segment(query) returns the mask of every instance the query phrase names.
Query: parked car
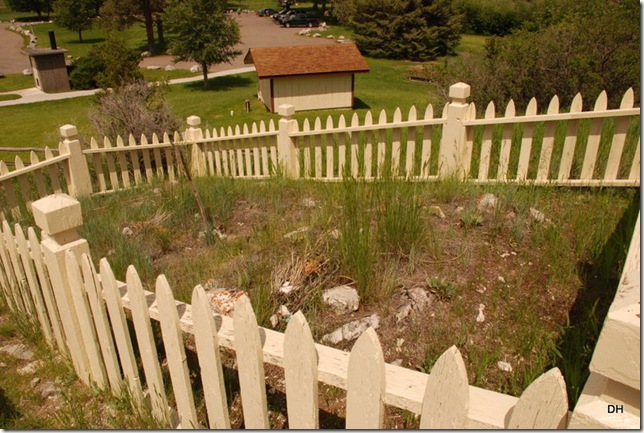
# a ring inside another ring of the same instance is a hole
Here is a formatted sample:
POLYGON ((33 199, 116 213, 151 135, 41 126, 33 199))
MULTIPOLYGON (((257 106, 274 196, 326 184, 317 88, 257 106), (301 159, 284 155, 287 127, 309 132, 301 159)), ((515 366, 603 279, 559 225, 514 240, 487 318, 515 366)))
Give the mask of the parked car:
POLYGON ((274 15, 273 16, 273 20, 274 19, 281 24, 282 24, 285 19, 294 14, 298 12, 294 10, 283 10, 274 15))
POLYGON ((319 19, 317 16, 304 13, 297 13, 289 16, 282 21, 282 25, 287 28, 291 27, 302 26, 313 27, 319 25, 319 19))
POLYGON ((268 8, 263 8, 258 11, 258 16, 263 17, 272 16, 278 13, 278 11, 274 9, 268 8))

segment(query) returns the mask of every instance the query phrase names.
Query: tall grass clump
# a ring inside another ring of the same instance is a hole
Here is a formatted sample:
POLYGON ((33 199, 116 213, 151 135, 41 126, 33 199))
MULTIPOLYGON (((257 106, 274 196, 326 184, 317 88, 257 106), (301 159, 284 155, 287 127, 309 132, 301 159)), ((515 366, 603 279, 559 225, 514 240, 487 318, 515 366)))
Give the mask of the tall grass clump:
POLYGON ((364 299, 373 299, 376 295, 373 283, 374 265, 374 251, 372 247, 371 217, 367 207, 370 201, 368 184, 353 179, 347 179, 341 184, 342 220, 342 226, 340 240, 341 255, 343 263, 355 280, 357 290, 364 299))
POLYGON ((418 184, 407 182, 403 180, 389 178, 375 183, 373 187, 373 194, 377 212, 376 234, 381 250, 399 257, 404 256, 409 256, 414 249, 423 241, 426 229, 421 216, 422 209, 418 184))

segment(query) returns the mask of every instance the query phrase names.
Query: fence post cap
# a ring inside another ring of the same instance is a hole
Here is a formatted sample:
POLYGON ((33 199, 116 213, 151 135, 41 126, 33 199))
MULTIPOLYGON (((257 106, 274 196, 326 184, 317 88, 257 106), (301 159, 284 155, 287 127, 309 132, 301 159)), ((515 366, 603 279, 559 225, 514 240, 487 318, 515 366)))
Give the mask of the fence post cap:
POLYGON ((51 236, 71 230, 79 227, 83 225, 81 206, 79 201, 66 194, 54 194, 32 202, 32 210, 36 225, 51 236))
POLYGON ((471 88, 468 84, 461 82, 451 85, 449 91, 449 97, 455 100, 455 102, 464 102, 470 96, 471 88))
POLYGON ((78 135, 78 131, 76 126, 68 124, 61 126, 59 129, 61 137, 62 137, 66 139, 70 139, 75 137, 78 135))
POLYGON ((289 104, 283 104, 278 107, 278 114, 284 117, 291 117, 295 112, 295 108, 293 105, 289 104))
POLYGON ((201 124, 201 120, 199 116, 193 116, 195 115, 187 117, 187 124, 191 127, 197 127, 201 124))

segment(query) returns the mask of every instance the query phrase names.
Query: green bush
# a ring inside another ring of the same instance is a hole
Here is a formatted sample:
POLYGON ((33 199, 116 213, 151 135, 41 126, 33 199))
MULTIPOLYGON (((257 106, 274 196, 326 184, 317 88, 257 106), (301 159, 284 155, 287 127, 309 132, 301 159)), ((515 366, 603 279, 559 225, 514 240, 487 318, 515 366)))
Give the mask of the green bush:
POLYGON ((93 89, 99 87, 98 84, 97 79, 100 73, 104 71, 107 67, 105 62, 99 54, 97 49, 94 47, 88 55, 80 57, 74 60, 70 68, 70 85, 73 90, 84 90, 93 89))

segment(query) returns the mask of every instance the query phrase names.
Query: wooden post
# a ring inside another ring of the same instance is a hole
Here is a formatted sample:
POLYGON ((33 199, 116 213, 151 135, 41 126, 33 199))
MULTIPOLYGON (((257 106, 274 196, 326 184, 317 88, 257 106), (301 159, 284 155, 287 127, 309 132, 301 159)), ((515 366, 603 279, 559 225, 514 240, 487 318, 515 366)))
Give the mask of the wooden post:
POLYGON ((86 384, 90 383, 88 355, 84 345, 79 322, 74 306, 74 301, 67 271, 65 254, 69 250, 79 261, 83 253, 89 255, 89 247, 87 241, 79 236, 77 230, 82 224, 82 216, 80 202, 66 194, 54 194, 33 202, 32 209, 36 225, 42 229, 43 233, 41 245, 62 324, 71 359, 77 374, 86 384))
POLYGON ((191 142, 191 172, 193 176, 204 176, 206 173, 206 164, 205 153, 201 147, 195 141, 204 139, 203 131, 200 127, 201 121, 200 117, 192 115, 187 118, 188 127, 186 130, 185 137, 186 141, 191 142))
POLYGON ((278 112, 282 117, 279 121, 279 133, 277 139, 278 162, 286 177, 295 178, 299 178, 297 159, 297 155, 294 141, 289 135, 294 131, 296 122, 292 117, 295 111, 294 105, 284 104, 278 107, 278 112))
POLYGON ((62 141, 61 145, 65 152, 69 154, 68 166, 71 183, 69 186, 69 194, 75 197, 79 197, 91 195, 93 191, 87 161, 83 154, 78 136, 78 132, 76 127, 68 124, 59 128, 62 141))
POLYGON ((444 127, 441 141, 439 161, 439 177, 443 178, 453 175, 463 179, 469 171, 469 167, 465 167, 464 164, 466 133, 463 123, 466 118, 468 107, 467 99, 470 95, 470 86, 461 82, 455 84, 450 87, 449 94, 451 101, 447 106, 446 123, 444 127))

